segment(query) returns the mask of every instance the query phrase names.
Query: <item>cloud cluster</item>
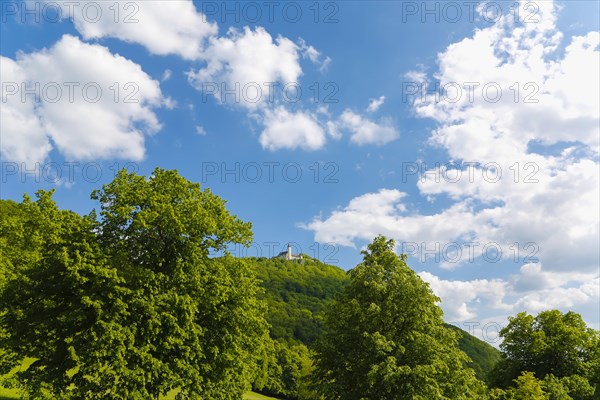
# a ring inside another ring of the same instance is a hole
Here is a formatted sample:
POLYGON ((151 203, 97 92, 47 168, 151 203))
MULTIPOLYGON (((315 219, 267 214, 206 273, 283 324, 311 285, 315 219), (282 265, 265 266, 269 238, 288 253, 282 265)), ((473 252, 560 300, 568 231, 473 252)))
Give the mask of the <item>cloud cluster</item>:
POLYGON ((152 1, 130 2, 110 2, 85 0, 76 2, 45 0, 45 2, 61 8, 61 15, 72 20, 76 29, 86 40, 108 38, 115 38, 130 43, 140 44, 153 54, 160 55, 167 55, 174 54, 188 60, 196 60, 202 56, 206 39, 217 34, 218 28, 216 23, 208 21, 205 15, 197 11, 192 1, 152 1))
MULTIPOLYGON (((292 110, 287 103, 296 103, 296 96, 292 102, 285 101, 288 91, 302 90, 299 81, 303 73, 300 61, 303 56, 319 66, 320 71, 326 69, 331 60, 300 38, 297 43, 281 36, 274 38, 261 26, 253 30, 246 26, 243 30, 231 28, 224 37, 211 37, 203 56, 207 66, 188 72, 188 79, 195 88, 211 95, 221 104, 240 107, 249 111, 264 126, 259 141, 263 148, 271 151, 290 149, 318 150, 325 146, 327 139, 326 131, 333 139, 340 139, 342 129, 351 132, 350 141, 358 145, 374 144, 379 145, 385 144, 397 139, 400 135, 389 119, 384 119, 379 124, 350 110, 345 110, 337 119, 332 119, 329 113, 318 113, 300 109, 292 110)), ((368 112, 374 112, 384 103, 384 96, 371 102, 368 108, 368 112)))
MULTIPOLYGON (((303 73, 301 62, 306 59, 316 66, 320 72, 326 71, 332 60, 301 38, 294 41, 282 36, 273 37, 264 27, 231 28, 220 36, 218 24, 207 19, 190 0, 173 2, 159 1, 118 3, 88 1, 78 2, 58 2, 44 0, 47 7, 56 8, 63 20, 70 19, 84 40, 89 41, 111 38, 143 46, 150 54, 162 56, 174 55, 193 63, 187 73, 189 83, 206 96, 212 96, 218 103, 241 109, 262 126, 259 142, 263 148, 271 151, 290 149, 318 150, 325 146, 329 137, 338 140, 346 130, 351 142, 358 145, 382 145, 398 138, 398 132, 389 118, 373 121, 348 109, 335 119, 311 109, 314 105, 286 98, 291 91, 293 97, 303 73)), ((52 105, 43 103, 41 109, 28 102, 19 105, 12 103, 6 111, 4 154, 10 160, 43 160, 55 145, 69 158, 118 157, 137 160, 144 156, 143 133, 137 122, 146 122, 145 132, 155 132, 160 125, 148 107, 124 107, 122 111, 104 101, 92 106, 76 99, 67 106, 62 101, 52 105), (72 140, 75 115, 89 115, 90 123, 104 117, 106 130, 117 127, 114 134, 98 138, 100 128, 89 129, 72 140), (36 144, 28 148, 13 136, 14 126, 26 126, 27 143, 36 144), (55 111, 62 107, 67 111, 59 123, 55 111), (54 109, 50 121, 44 117, 54 109), (57 133, 67 127, 64 134, 57 133)), ((140 103, 154 106, 162 101, 167 107, 175 104, 169 99, 160 99, 158 85, 148 85, 148 77, 143 72, 139 76, 142 96, 140 103)), ((110 72, 119 75, 123 62, 114 66, 99 58, 111 57, 116 60, 132 62, 106 51, 92 54, 90 64, 107 66, 100 79, 110 72)), ((86 72, 70 74, 74 68, 66 68, 63 77, 85 85, 86 72)), ((5 68, 10 79, 31 73, 7 62, 5 68)), ((65 54, 45 50, 46 62, 60 65, 68 61, 59 58, 65 54)), ((367 111, 373 113, 383 104, 385 96, 371 101, 367 111)), ((73 44, 74 38, 70 36, 52 47, 57 50, 73 44)), ((41 81, 48 81, 57 77, 39 70, 41 81)), ((174 71, 165 70, 160 81, 168 82, 174 71)), ((129 81, 138 82, 138 74, 132 74, 129 81)), ((21 60, 11 60, 19 65, 21 60)))
POLYGON ((67 158, 76 160, 114 157, 140 161, 145 155, 144 136, 158 131, 162 127, 152 109, 169 103, 160 90, 159 83, 147 75, 138 64, 112 53, 105 46, 83 43, 76 37, 65 35, 50 48, 30 53, 20 53, 14 60, 3 56, 1 60, 2 92, 1 123, 2 139, 1 155, 8 161, 18 161, 30 164, 43 162, 54 147, 67 158))
MULTIPOLYGON (((444 149, 462 177, 458 179, 438 179, 451 171, 445 166, 429 166, 417 185, 421 196, 433 201, 439 196, 447 196, 454 203, 428 215, 408 212, 403 200, 405 194, 392 188, 356 197, 326 217, 317 217, 302 226, 314 232, 316 240, 350 246, 382 234, 404 241, 430 244, 472 241, 498 244, 506 261, 512 258, 512 244, 536 243, 538 257, 543 266, 524 266, 518 276, 501 280, 445 281, 428 272, 421 274, 442 298, 447 313, 457 319, 488 316, 495 311, 506 311, 504 300, 511 304, 511 311, 523 308, 534 311, 550 307, 573 308, 589 306, 598 307, 598 289, 600 197, 598 152, 600 108, 598 86, 600 33, 594 32, 566 39, 564 52, 559 51, 564 35, 556 28, 557 8, 552 2, 540 3, 540 23, 523 25, 506 16, 490 27, 476 30, 473 35, 449 46, 438 55, 438 69, 433 80, 419 70, 406 74, 419 89, 414 95, 414 110, 417 116, 438 122, 429 140, 430 145, 444 149), (491 293, 489 303, 479 304, 484 293, 491 293), (445 91, 441 94, 430 91, 435 85, 445 91)), ((457 268, 461 263, 441 263, 442 268, 457 268)))
POLYGON ((216 83, 217 90, 211 92, 219 102, 224 102, 223 89, 237 92, 238 97, 234 104, 251 109, 263 106, 270 100, 270 92, 274 94, 276 83, 283 85, 290 83, 297 83, 302 71, 299 61, 300 55, 300 49, 293 41, 280 36, 275 39, 263 28, 259 27, 254 30, 246 27, 241 31, 231 27, 226 36, 220 37, 211 37, 208 46, 203 55, 206 66, 197 70, 188 71, 188 79, 197 89, 202 90, 207 87, 206 83, 216 83), (260 93, 247 93, 243 90, 250 85, 260 87, 260 93))
MULTIPOLYGON (((518 274, 512 276, 508 279, 444 280, 429 272, 419 272, 420 277, 429 284, 434 293, 442 299, 441 304, 447 320, 458 322, 481 319, 482 315, 511 315, 521 311, 536 313, 549 309, 557 309, 568 310, 575 308, 596 307, 600 301, 600 278, 592 274, 570 273, 554 273, 545 271, 540 263, 523 265, 518 274)), ((585 316, 594 318, 594 314, 585 316)))

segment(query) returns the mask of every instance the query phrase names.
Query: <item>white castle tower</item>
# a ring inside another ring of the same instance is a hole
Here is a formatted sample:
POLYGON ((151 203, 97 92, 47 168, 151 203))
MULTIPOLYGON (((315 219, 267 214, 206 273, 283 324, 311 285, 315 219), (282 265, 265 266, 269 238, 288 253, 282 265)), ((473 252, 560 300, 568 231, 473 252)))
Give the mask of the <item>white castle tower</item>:
POLYGON ((285 259, 289 261, 294 260, 302 260, 302 254, 293 254, 292 252, 292 248, 291 243, 288 243, 287 247, 287 251, 282 252, 272 258, 281 258, 285 259))

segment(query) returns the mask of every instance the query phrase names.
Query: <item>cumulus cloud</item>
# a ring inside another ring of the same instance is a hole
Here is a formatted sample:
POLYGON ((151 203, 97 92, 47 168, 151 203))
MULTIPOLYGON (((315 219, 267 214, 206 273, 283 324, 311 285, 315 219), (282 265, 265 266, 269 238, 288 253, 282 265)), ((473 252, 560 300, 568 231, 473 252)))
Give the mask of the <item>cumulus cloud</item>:
POLYGON ((351 134, 350 139, 352 143, 359 145, 375 144, 376 145, 383 145, 398 139, 400 135, 398 131, 389 119, 383 119, 379 122, 375 122, 356 113, 351 110, 346 109, 341 115, 336 122, 337 126, 342 129, 348 130, 351 134))
MULTIPOLYGON (((393 213, 383 220, 372 220, 369 226, 378 221, 370 231, 389 232, 395 238, 409 240, 417 234, 417 239, 430 237, 429 241, 444 241, 468 238, 499 243, 506 251, 514 241, 523 244, 534 242, 539 248, 538 256, 549 270, 566 270, 576 264, 578 270, 589 271, 598 267, 597 245, 600 215, 597 151, 599 109, 596 94, 584 89, 598 86, 599 59, 598 55, 599 35, 595 32, 571 39, 562 58, 551 57, 562 35, 555 30, 555 10, 546 4, 541 11, 545 22, 526 26, 516 25, 505 19, 490 27, 476 31, 474 35, 450 46, 439 57, 439 71, 436 75, 441 84, 457 82, 480 82, 480 86, 490 82, 501 86, 505 97, 496 102, 487 101, 479 96, 462 96, 457 102, 437 101, 433 94, 416 98, 415 109, 420 116, 434 119, 439 122, 430 139, 430 143, 446 149, 455 166, 427 166, 425 175, 418 182, 419 191, 427 198, 447 194, 456 204, 433 215, 415 215, 408 218, 393 213), (515 102, 510 87, 518 81, 522 90, 527 82, 538 84, 536 103, 515 102), (534 140, 547 145, 569 141, 570 145, 558 154, 533 153, 528 148, 534 140), (578 251, 564 251, 565 246, 578 251), (584 105, 589 100, 593 106, 584 105)), ((313 220, 310 225, 318 238, 343 236, 343 243, 369 238, 351 229, 357 214, 337 210, 329 218, 313 220), (332 223, 335 219, 335 226, 345 226, 344 230, 336 231, 332 223)), ((348 111, 345 118, 348 125, 359 126, 360 117, 348 111)))
POLYGON ((206 16, 198 12, 191 0, 175 1, 108 2, 87 0, 75 2, 44 0, 48 3, 61 8, 61 15, 72 20, 76 28, 86 40, 112 37, 126 42, 140 44, 153 54, 162 55, 175 54, 185 59, 192 60, 200 58, 203 50, 205 40, 209 37, 217 34, 218 29, 217 24, 207 20, 206 16))
MULTIPOLYGON (((600 277, 591 275, 587 276, 581 275, 575 277, 567 275, 560 276, 544 272, 539 264, 527 264, 522 267, 519 276, 512 280, 494 279, 452 280, 442 279, 430 272, 419 272, 420 277, 429 284, 432 290, 441 299, 440 306, 444 311, 446 321, 458 322, 459 327, 465 328, 468 324, 460 324, 461 322, 472 321, 483 322, 482 320, 494 321, 500 326, 506 323, 506 314, 511 315, 524 311, 535 314, 548 309, 559 309, 565 312, 575 307, 596 306, 600 300, 600 277), (528 288, 526 292, 521 291, 520 281, 527 281, 528 288), (481 318, 481 313, 496 316, 496 318, 481 318), (541 284, 531 282, 542 280, 541 284)), ((484 333, 480 330, 476 334, 486 340, 484 333)))
POLYGON ((35 101, 22 101, 19 93, 21 84, 29 79, 26 72, 12 59, 0 56, 0 76, 2 80, 2 107, 0 107, 0 130, 2 134, 2 138, 0 150, 3 158, 9 161, 32 163, 44 161, 52 148, 42 122, 36 115, 35 101))
POLYGON ((446 319, 450 321, 465 321, 477 317, 477 303, 484 302, 487 307, 499 310, 506 310, 512 308, 502 302, 507 292, 507 284, 503 281, 499 279, 487 280, 489 279, 477 279, 468 281, 448 280, 444 280, 428 272, 422 272, 418 274, 424 281, 428 282, 433 292, 442 299, 441 305, 445 313, 446 319))
MULTIPOLYGON (((282 36, 273 37, 262 27, 230 28, 224 36, 218 36, 218 23, 208 21, 206 15, 198 11, 191 0, 106 3, 90 1, 76 2, 57 2, 46 0, 54 8, 58 7, 63 19, 70 18, 85 40, 108 38, 115 38, 123 41, 143 45, 152 55, 176 55, 185 59, 205 63, 203 67, 190 69, 187 73, 188 81, 205 96, 213 95, 219 103, 240 106, 250 111, 252 117, 265 125, 264 142, 269 149, 282 148, 268 134, 274 132, 267 124, 273 125, 273 115, 283 115, 275 109, 283 102, 296 102, 288 98, 300 94, 299 79, 303 73, 299 62, 304 57, 324 71, 332 60, 300 38, 295 42, 282 36)), ((172 70, 165 70, 162 76, 163 83, 171 78, 172 70)), ((321 146, 312 141, 300 147, 311 149, 321 146)), ((166 106, 174 107, 175 102, 167 99, 166 106)), ((335 132, 329 131, 331 137, 339 137, 335 132)), ((40 142, 40 150, 49 147, 40 142)), ((45 139, 38 134, 38 142, 45 139)), ((307 137, 317 137, 308 132, 307 137)), ((300 118, 308 114, 300 113, 300 118)), ((33 127, 29 132, 34 135, 33 127)))
POLYGON ((600 301, 600 278, 596 277, 586 282, 581 282, 578 286, 572 287, 557 287, 550 290, 542 290, 530 293, 524 296, 517 301, 515 305, 515 311, 521 311, 526 310, 531 313, 537 313, 544 310, 553 309, 569 310, 575 307, 579 308, 586 306, 597 307, 600 301))
MULTIPOLYGON (((458 242, 458 239, 473 238, 473 227, 481 225, 485 227, 488 220, 495 214, 493 210, 474 211, 475 207, 467 201, 458 203, 440 213, 428 215, 411 214, 407 212, 407 206, 403 200, 407 194, 396 189, 381 189, 376 192, 364 194, 353 199, 345 206, 332 212, 329 217, 315 216, 312 221, 302 225, 306 229, 314 231, 316 242, 334 242, 341 245, 355 247, 357 241, 369 241, 379 234, 383 234, 403 242, 440 244, 440 251, 445 244, 458 242)), ((413 255, 420 257, 420 252, 426 246, 422 246, 413 255)), ((485 231, 485 238, 490 238, 492 230, 485 231)), ((456 262, 466 262, 469 257, 464 257, 456 262)), ((484 238, 478 237, 479 243, 485 243, 484 238)), ((481 246, 476 256, 482 257, 481 246)), ((509 247, 510 243, 503 241, 509 247)))
POLYGON ((281 106, 271 110, 266 110, 263 123, 265 127, 260 136, 259 140, 263 148, 273 151, 283 149, 292 149, 301 148, 307 150, 316 150, 321 148, 325 145, 326 139, 325 132, 313 114, 303 111, 292 112, 281 106))
POLYGON ((245 27, 241 30, 232 27, 224 37, 211 37, 203 56, 206 66, 188 72, 188 80, 197 89, 204 92, 203 95, 212 95, 221 104, 239 106, 247 110, 253 118, 263 126, 259 140, 263 148, 270 150, 293 149, 316 150, 325 146, 327 135, 337 140, 341 135, 332 124, 319 121, 317 114, 324 112, 292 111, 286 107, 286 103, 294 103, 301 98, 302 88, 299 84, 299 80, 303 73, 300 63, 301 58, 307 58, 324 69, 330 60, 323 57, 321 53, 300 38, 298 44, 282 36, 274 38, 262 27, 254 28, 245 27))
POLYGON ((162 95, 158 82, 152 79, 135 63, 121 56, 112 54, 106 47, 84 43, 72 36, 66 34, 50 48, 30 53, 19 53, 15 60, 2 56, 2 106, 1 110, 2 154, 7 160, 31 163, 44 161, 54 146, 68 159, 90 159, 115 157, 132 160, 141 160, 145 153, 144 136, 158 131, 162 127, 152 109, 170 103, 162 95), (34 94, 25 94, 24 89, 33 89, 34 94))
POLYGON ((299 48, 295 43, 287 38, 280 36, 274 39, 264 28, 258 26, 255 30, 245 27, 241 31, 235 28, 229 29, 227 35, 222 37, 211 37, 207 48, 204 53, 203 58, 207 64, 204 68, 188 71, 188 78, 191 84, 196 88, 214 95, 217 100, 223 103, 238 105, 251 109, 255 109, 269 103, 273 104, 272 92, 276 94, 282 91, 282 87, 289 83, 297 84, 299 78, 302 74, 302 69, 299 62, 300 55, 299 48), (232 90, 236 92, 237 98, 233 95, 225 95, 225 90, 232 90))

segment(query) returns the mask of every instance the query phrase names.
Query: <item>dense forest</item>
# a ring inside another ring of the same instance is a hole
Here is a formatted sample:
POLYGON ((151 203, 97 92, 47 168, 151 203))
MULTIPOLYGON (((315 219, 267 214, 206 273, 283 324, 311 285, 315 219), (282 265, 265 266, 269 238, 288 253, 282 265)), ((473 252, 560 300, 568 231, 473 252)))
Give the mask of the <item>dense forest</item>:
POLYGON ((533 315, 523 312, 511 317, 501 332, 500 351, 444 322, 439 299, 407 263, 407 256, 395 254, 395 241, 378 235, 361 253, 363 261, 346 272, 306 256, 301 262, 259 258, 210 257, 233 244, 248 246, 252 241, 252 225, 229 213, 224 200, 173 171, 157 169, 149 178, 122 170, 112 182, 91 193, 99 208, 83 215, 60 209, 52 197, 53 192, 38 191, 34 200, 25 195, 21 203, 0 200, 0 385, 19 392, 27 399, 241 399, 250 389, 279 398, 303 400, 407 399, 582 400, 600 399, 600 332, 589 328, 578 313, 549 310, 533 315))

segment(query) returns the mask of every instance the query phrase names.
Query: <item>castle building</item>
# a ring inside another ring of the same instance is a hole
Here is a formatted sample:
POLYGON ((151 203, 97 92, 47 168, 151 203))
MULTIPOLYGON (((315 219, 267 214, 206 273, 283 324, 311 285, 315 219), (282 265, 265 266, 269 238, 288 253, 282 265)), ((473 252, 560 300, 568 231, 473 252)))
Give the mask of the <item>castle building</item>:
POLYGON ((302 260, 302 254, 293 254, 292 251, 291 244, 288 243, 287 250, 278 254, 277 256, 273 257, 274 258, 280 258, 288 260, 302 260))

